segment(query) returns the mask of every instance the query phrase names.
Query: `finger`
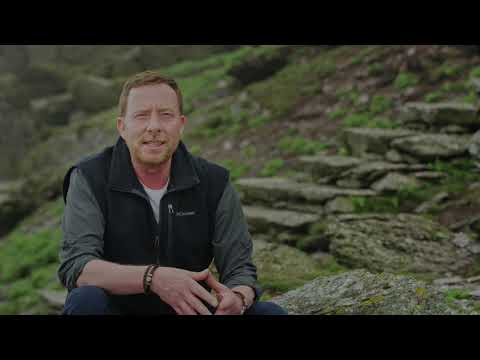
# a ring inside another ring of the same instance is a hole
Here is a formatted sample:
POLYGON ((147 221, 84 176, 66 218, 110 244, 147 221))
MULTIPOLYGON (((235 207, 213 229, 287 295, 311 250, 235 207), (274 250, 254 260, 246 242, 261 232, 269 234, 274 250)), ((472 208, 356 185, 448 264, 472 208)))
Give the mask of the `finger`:
POLYGON ((191 276, 193 280, 198 281, 202 281, 206 280, 210 273, 209 269, 206 269, 201 272, 190 272, 190 276, 191 276))
POLYGON ((195 282, 192 285, 191 289, 193 294, 210 304, 213 308, 218 306, 218 300, 211 294, 206 291, 202 286, 195 282))
POLYGON ((223 311, 228 309, 235 305, 235 298, 231 296, 227 295, 226 295, 220 303, 218 307, 218 309, 223 311))
POLYGON ((188 295, 190 296, 187 296, 186 300, 189 306, 195 310, 198 314, 203 315, 212 315, 210 311, 207 308, 199 299, 192 295, 188 295))
POLYGON ((184 315, 182 310, 178 307, 176 306, 172 306, 172 307, 178 316, 179 315, 184 315))
POLYGON ((211 273, 209 273, 207 279, 206 277, 206 282, 208 286, 209 286, 213 289, 218 293, 220 293, 223 291, 228 290, 228 287, 227 287, 219 282, 215 278, 211 273))
POLYGON ((197 313, 184 301, 182 301, 179 305, 180 310, 181 308, 182 314, 183 315, 197 315, 197 313))

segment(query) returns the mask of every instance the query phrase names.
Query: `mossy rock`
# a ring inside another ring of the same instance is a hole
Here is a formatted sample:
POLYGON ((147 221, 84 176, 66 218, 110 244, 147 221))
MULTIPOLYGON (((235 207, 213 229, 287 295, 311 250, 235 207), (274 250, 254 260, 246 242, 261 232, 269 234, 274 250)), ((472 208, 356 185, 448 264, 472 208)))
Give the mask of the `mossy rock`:
POLYGON ((395 275, 387 273, 377 274, 372 274, 364 270, 350 271, 335 276, 319 278, 297 289, 270 300, 286 309, 290 315, 436 315, 479 314, 473 308, 473 303, 470 307, 460 308, 453 307, 445 294, 436 288, 408 277, 395 275))

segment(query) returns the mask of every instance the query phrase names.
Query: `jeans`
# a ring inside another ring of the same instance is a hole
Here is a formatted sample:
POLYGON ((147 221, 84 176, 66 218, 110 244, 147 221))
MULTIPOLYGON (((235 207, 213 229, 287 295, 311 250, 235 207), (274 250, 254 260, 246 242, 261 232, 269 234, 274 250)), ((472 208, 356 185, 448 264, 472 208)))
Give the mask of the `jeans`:
MULTIPOLYGON (((62 315, 123 315, 121 311, 112 304, 110 296, 102 289, 96 287, 86 286, 84 287, 77 288, 70 292, 67 298, 62 315)), ((245 315, 287 315, 287 312, 282 308, 276 304, 268 302, 257 302, 246 311, 245 315)))

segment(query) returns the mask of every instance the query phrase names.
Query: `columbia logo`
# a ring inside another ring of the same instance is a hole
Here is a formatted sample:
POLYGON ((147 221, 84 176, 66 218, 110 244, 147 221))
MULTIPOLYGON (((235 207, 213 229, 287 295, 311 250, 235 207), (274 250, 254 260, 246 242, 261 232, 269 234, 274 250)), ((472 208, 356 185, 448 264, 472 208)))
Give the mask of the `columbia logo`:
POLYGON ((176 216, 181 217, 188 216, 192 216, 196 214, 194 211, 190 211, 192 212, 178 212, 177 211, 176 216))

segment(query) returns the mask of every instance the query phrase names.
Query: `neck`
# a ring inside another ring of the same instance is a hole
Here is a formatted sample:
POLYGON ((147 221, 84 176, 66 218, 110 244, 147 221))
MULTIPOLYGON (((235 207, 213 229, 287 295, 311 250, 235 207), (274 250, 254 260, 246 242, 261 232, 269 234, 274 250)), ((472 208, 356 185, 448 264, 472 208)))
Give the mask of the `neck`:
POLYGON ((136 174, 140 181, 147 187, 153 190, 159 190, 165 187, 169 180, 171 168, 171 157, 166 163, 159 165, 153 165, 151 166, 147 165, 139 164, 132 160, 132 163, 136 174))

